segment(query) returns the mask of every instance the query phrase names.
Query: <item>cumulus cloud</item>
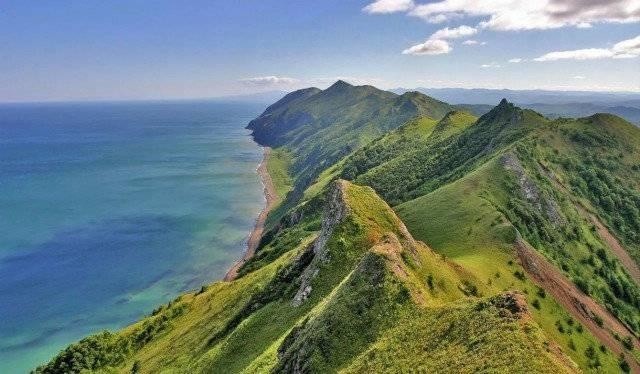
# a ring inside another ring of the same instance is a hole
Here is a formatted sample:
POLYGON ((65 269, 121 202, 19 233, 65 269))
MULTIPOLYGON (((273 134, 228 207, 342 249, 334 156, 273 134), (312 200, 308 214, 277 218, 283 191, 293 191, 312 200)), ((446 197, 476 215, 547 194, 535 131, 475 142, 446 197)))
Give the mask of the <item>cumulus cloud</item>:
POLYGON ((471 40, 466 40, 461 43, 464 45, 486 45, 486 42, 482 42, 475 40, 473 40, 469 39, 471 40))
POLYGON ((627 58, 636 57, 640 56, 640 34, 637 37, 619 42, 615 44, 611 50, 615 53, 614 58, 627 58))
POLYGON ((501 65, 495 62, 493 62, 486 64, 482 64, 481 67, 484 68, 500 68, 501 66, 501 65))
POLYGON ((640 22, 640 3, 636 0, 474 0, 443 0, 417 5, 408 0, 378 0, 365 7, 364 11, 370 13, 408 12, 409 15, 419 17, 429 22, 438 23, 464 17, 481 18, 480 27, 496 30, 515 30, 548 29, 570 26, 585 28, 597 23, 621 23, 640 22))
POLYGON ((407 11, 413 8, 414 4, 412 0, 378 0, 362 8, 364 12, 372 14, 385 14, 399 12, 407 11))
MULTIPOLYGON (((456 28, 449 28, 447 27, 439 30, 434 33, 423 43, 418 44, 406 49, 402 52, 403 54, 422 55, 432 55, 445 54, 450 52, 452 48, 446 39, 456 39, 476 34, 479 30, 469 26, 463 25, 456 28)), ((478 44, 478 42, 474 41, 470 44, 478 44)), ((462 43, 466 45, 471 43, 462 43)))
POLYGON ((456 28, 450 28, 446 27, 435 32, 429 39, 456 39, 473 35, 479 31, 477 29, 466 25, 463 25, 456 28))
POLYGON ((264 87, 273 86, 282 86, 291 85, 299 82, 299 80, 294 78, 287 77, 269 76, 262 76, 260 77, 255 77, 240 79, 240 83, 241 82, 247 85, 264 87))
POLYGON ((452 49, 448 42, 444 40, 438 39, 429 39, 423 43, 412 46, 409 48, 404 50, 401 54, 420 55, 436 55, 449 53, 452 49))
POLYGON ((544 62, 548 61, 567 60, 586 60, 610 58, 634 58, 640 56, 640 35, 637 37, 619 42, 610 48, 592 48, 573 50, 550 52, 534 59, 534 61, 544 62))
POLYGON ((525 61, 521 58, 513 58, 508 60, 509 63, 519 63, 523 61, 525 61))
POLYGON ((609 49, 593 48, 587 49, 581 49, 577 50, 561 51, 551 52, 539 57, 535 58, 534 61, 540 61, 538 62, 548 61, 552 61, 568 59, 579 60, 588 60, 595 59, 608 58, 613 57, 613 53, 609 49))

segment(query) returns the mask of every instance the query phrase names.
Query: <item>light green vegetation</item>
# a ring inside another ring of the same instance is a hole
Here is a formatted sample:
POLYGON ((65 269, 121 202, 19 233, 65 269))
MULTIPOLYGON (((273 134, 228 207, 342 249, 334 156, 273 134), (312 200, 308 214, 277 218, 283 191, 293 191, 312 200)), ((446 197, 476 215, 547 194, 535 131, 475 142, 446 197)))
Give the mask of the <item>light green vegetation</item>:
POLYGON ((416 92, 410 92, 399 95, 370 86, 353 86, 341 80, 325 90, 311 89, 290 94, 269 108, 259 117, 248 125, 257 141, 275 147, 286 146, 294 155, 292 171, 301 192, 325 169, 336 163, 339 159, 385 133, 400 126, 413 117, 424 116, 439 119, 454 107, 416 92))
POLYGON ((173 367, 177 368, 182 367, 197 371, 202 368, 198 361, 208 350, 207 343, 211 336, 223 329, 230 319, 257 293, 262 290, 282 265, 291 261, 295 251, 291 251, 280 259, 234 282, 218 282, 203 288, 200 292, 183 295, 174 301, 155 310, 152 315, 122 330, 116 334, 102 333, 85 339, 67 348, 45 366, 38 369, 37 372, 48 373, 79 372, 83 370, 92 370, 128 372, 136 361, 145 372, 158 372, 165 368, 173 367))
MULTIPOLYGON (((492 157, 528 134, 534 129, 544 126, 547 120, 534 112, 520 109, 504 101, 472 125, 467 121, 461 121, 456 127, 456 131, 434 131, 436 140, 447 133, 451 134, 441 141, 416 147, 414 151, 397 155, 389 154, 381 165, 362 174, 344 175, 347 179, 352 179, 358 183, 372 186, 382 196, 393 205, 421 196, 445 184, 453 181, 469 173, 492 157)), ((442 122, 445 129, 452 126, 450 121, 442 122)), ((469 117, 458 116, 453 119, 464 119, 469 117)))
MULTIPOLYGON (((494 219, 496 225, 504 221, 514 225, 523 237, 552 261, 585 292, 593 297, 636 332, 640 332, 640 291, 637 285, 625 272, 605 244, 590 228, 585 217, 576 210, 575 204, 580 197, 587 198, 625 241, 631 254, 636 254, 637 230, 640 226, 638 183, 638 129, 623 120, 609 115, 599 115, 579 120, 557 120, 552 122, 529 110, 522 110, 505 101, 470 126, 460 126, 462 130, 440 142, 429 143, 429 136, 422 147, 414 146, 411 152, 373 153, 374 157, 360 157, 368 151, 367 146, 346 159, 343 175, 373 187, 394 205, 445 186, 453 188, 457 179, 475 175, 489 159, 495 163, 493 170, 487 173, 489 180, 478 181, 485 191, 475 186, 470 190, 484 199, 473 202, 462 196, 448 198, 450 207, 444 203, 443 214, 450 214, 470 204, 474 204, 472 220, 494 219), (554 185, 543 169, 553 162, 563 167, 556 174, 574 185, 571 191, 554 185), (379 166, 368 168, 369 159, 375 159, 379 166), (483 211, 482 206, 490 206, 493 216, 483 211), (594 132, 594 125, 603 131, 594 132), (502 169, 510 169, 506 175, 502 169)), ((450 235, 450 227, 464 228, 474 246, 486 246, 492 238, 476 237, 472 223, 455 217, 426 236, 416 235, 430 244, 450 235)), ((373 150, 402 149, 402 141, 393 133, 373 143, 373 150)), ((493 261, 484 254, 479 254, 479 262, 493 261)), ((423 207, 432 210, 437 206, 430 202, 423 207)), ((468 249, 455 248, 468 254, 468 249)))
POLYGON ((266 161, 266 166, 275 188, 278 196, 278 204, 286 197, 287 193, 293 189, 293 180, 290 175, 289 171, 291 166, 291 154, 286 150, 282 148, 277 148, 270 151, 266 161))
POLYGON ((442 373, 505 372, 526 372, 547 373, 570 372, 569 368, 553 363, 557 360, 545 345, 545 337, 533 322, 501 317, 503 311, 491 304, 490 299, 477 302, 464 302, 433 309, 412 311, 395 327, 386 333, 385 337, 372 346, 344 371, 345 373, 416 372, 442 373))
MULTIPOLYGON (((140 372, 373 372, 422 370, 428 372, 526 372, 618 372, 620 359, 606 348, 551 295, 532 281, 520 263, 513 245, 522 238, 574 283, 637 334, 640 328, 640 290, 611 249, 595 230, 585 212, 589 211, 606 223, 633 256, 638 257, 640 166, 640 130, 614 116, 601 115, 575 120, 552 120, 504 101, 480 118, 414 92, 399 96, 367 86, 354 87, 340 81, 327 90, 306 89, 288 95, 250 125, 258 141, 275 148, 266 163, 278 191, 286 192, 286 199, 268 216, 267 227, 254 257, 241 267, 237 281, 214 284, 197 295, 187 295, 152 317, 118 333, 83 343, 58 357, 50 365, 72 364, 79 368, 129 371, 135 363, 140 372), (163 322, 141 340, 137 331, 155 321, 163 322), (87 364, 73 357, 80 350, 83 357, 102 357, 87 364)), ((635 350, 627 353, 627 361, 640 354, 635 350)))
MULTIPOLYGON (((599 347, 600 343, 583 327, 577 333, 577 323, 552 297, 543 292, 526 277, 519 279, 514 273, 524 274, 512 248, 516 235, 515 228, 497 208, 505 203, 513 193, 507 193, 503 186, 509 177, 499 159, 493 159, 463 179, 442 187, 424 196, 398 206, 397 211, 417 239, 427 242, 434 250, 461 265, 483 282, 482 291, 491 295, 507 290, 519 290, 525 294, 530 305, 536 300, 538 307, 530 307, 533 318, 544 331, 547 337, 554 342, 582 368, 593 366, 594 360, 585 356, 584 352, 590 346, 599 347), (562 333, 558 331, 558 323, 565 325, 562 333), (568 326, 566 321, 572 321, 572 326, 568 326)), ((617 371, 617 357, 610 353, 606 354, 597 351, 599 368, 605 372, 617 371)))
MULTIPOLYGON (((327 193, 326 204, 334 209, 325 212, 325 217, 343 209, 345 215, 326 222, 319 235, 328 237, 325 246, 312 251, 306 241, 282 255, 276 260, 229 283, 216 283, 196 294, 185 295, 171 306, 110 338, 115 341, 131 341, 140 327, 180 305, 182 312, 170 320, 165 327, 150 334, 138 345, 129 345, 116 360, 103 354, 113 348, 113 342, 107 342, 108 349, 94 350, 95 345, 82 341, 40 371, 56 372, 66 365, 87 369, 126 372, 134 366, 140 372, 155 372, 166 370, 177 372, 249 372, 254 369, 262 371, 292 371, 296 368, 313 372, 330 372, 343 369, 362 371, 363 355, 374 349, 405 351, 416 343, 390 347, 385 339, 399 339, 407 332, 403 325, 436 317, 451 302, 451 316, 457 310, 482 308, 483 314, 468 314, 469 322, 484 328, 473 333, 480 339, 499 340, 513 352, 512 365, 539 365, 561 371, 566 369, 560 357, 545 352, 540 331, 534 323, 525 323, 502 306, 496 306, 489 300, 477 304, 477 279, 462 269, 451 264, 423 244, 412 239, 397 216, 370 188, 337 181, 327 193), (308 286, 311 291, 296 304, 293 297, 308 286), (89 365, 77 357, 96 357, 89 365), (496 321, 488 326, 485 319, 496 321)), ((505 363, 498 360, 477 361, 470 352, 466 359, 461 358, 461 365, 499 370, 505 363)), ((460 338, 457 334, 451 336, 450 344, 434 344, 427 346, 434 357, 445 357, 460 338)), ((436 337, 439 330, 435 329, 425 336, 436 337)), ((491 353, 485 350, 474 354, 491 353)))

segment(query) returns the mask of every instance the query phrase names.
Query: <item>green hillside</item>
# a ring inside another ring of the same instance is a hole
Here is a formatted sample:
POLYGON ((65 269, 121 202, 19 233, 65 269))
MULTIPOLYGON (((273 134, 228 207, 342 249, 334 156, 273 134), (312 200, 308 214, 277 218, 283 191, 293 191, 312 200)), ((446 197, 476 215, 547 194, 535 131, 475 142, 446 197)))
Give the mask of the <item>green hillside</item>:
POLYGON ((283 200, 269 215, 265 231, 254 256, 242 265, 234 281, 213 283, 157 309, 152 315, 119 332, 98 334, 71 346, 38 371, 45 373, 93 371, 104 372, 202 372, 225 373, 285 372, 308 373, 341 372, 608 372, 640 371, 640 129, 618 117, 604 113, 581 119, 548 119, 534 111, 519 108, 505 100, 479 118, 417 93, 397 95, 367 86, 355 87, 339 81, 326 90, 308 89, 290 93, 249 125, 258 141, 273 147, 266 165, 283 200))
POLYGON ((294 156, 291 170, 300 189, 304 189, 321 171, 352 151, 361 147, 370 141, 418 116, 426 116, 436 120, 441 118, 454 107, 416 92, 410 92, 399 95, 370 86, 353 86, 343 81, 339 81, 323 91, 316 89, 308 89, 297 91, 288 95, 270 107, 259 117, 249 123, 248 128, 252 130, 257 143, 272 147, 286 147, 294 156))
POLYGON ((232 282, 218 282, 194 294, 188 294, 154 312, 152 316, 116 334, 102 334, 84 340, 70 347, 39 372, 79 371, 84 369, 123 372, 156 372, 164 370, 180 372, 233 372, 280 371, 323 372, 341 370, 357 372, 388 368, 390 364, 399 369, 415 368, 410 352, 417 349, 433 359, 421 367, 444 369, 453 363, 464 370, 505 370, 510 367, 533 368, 546 372, 570 370, 568 358, 558 352, 548 351, 543 333, 532 320, 519 294, 508 293, 489 298, 479 298, 479 280, 463 269, 449 262, 422 243, 414 240, 394 213, 370 188, 337 181, 326 191, 321 229, 282 254, 274 261, 232 282), (486 355, 499 355, 501 360, 487 360, 486 355), (381 358, 400 354, 397 361, 381 358), (430 329, 413 329, 427 322, 430 329))

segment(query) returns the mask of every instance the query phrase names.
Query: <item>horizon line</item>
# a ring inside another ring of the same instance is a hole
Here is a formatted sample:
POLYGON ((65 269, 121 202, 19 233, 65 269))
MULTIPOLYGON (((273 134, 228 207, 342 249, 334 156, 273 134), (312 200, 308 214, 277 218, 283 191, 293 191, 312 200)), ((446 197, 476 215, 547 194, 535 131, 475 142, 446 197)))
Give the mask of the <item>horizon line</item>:
MULTIPOLYGON (((287 90, 284 89, 280 90, 276 89, 260 91, 248 93, 241 93, 217 96, 186 97, 144 98, 80 98, 58 99, 30 100, 16 100, 0 101, 0 105, 15 104, 39 104, 92 103, 113 103, 136 102, 155 102, 178 101, 203 101, 224 100, 233 101, 233 99, 237 99, 247 102, 246 98, 254 95, 267 94, 275 94, 279 93, 286 94, 302 89, 314 87, 310 86, 287 90)), ((372 86, 385 91, 404 90, 409 91, 422 89, 429 90, 443 90, 447 89, 476 90, 513 91, 532 91, 566 93, 582 93, 605 94, 622 95, 627 94, 636 95, 640 95, 640 87, 637 91, 623 90, 605 90, 573 89, 562 89, 536 88, 526 89, 504 88, 470 87, 434 87, 418 86, 409 88, 400 86, 389 88, 380 88, 370 84, 359 85, 348 83, 354 86, 372 86)))

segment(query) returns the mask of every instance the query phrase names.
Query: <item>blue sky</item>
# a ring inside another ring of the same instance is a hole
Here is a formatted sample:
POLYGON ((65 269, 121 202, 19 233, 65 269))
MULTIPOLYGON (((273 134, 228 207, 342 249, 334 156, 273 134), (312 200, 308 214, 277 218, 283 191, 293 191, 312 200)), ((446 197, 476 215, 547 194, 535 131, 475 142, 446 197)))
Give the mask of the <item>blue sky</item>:
POLYGON ((339 77, 357 84, 373 84, 383 88, 406 87, 476 87, 521 89, 640 90, 640 0, 450 0, 310 1, 243 0, 239 1, 114 1, 5 1, 0 4, 0 101, 187 98, 208 97, 273 90, 288 90, 311 85, 325 87, 339 77))

